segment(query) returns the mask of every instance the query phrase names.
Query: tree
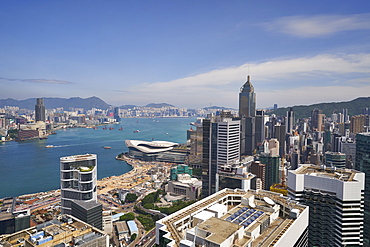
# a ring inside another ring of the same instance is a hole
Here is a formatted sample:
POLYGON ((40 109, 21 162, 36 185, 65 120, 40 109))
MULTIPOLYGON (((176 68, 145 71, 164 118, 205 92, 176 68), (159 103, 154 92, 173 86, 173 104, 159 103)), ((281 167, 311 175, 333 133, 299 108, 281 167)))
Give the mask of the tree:
POLYGON ((137 234, 135 233, 131 235, 130 240, 131 242, 135 240, 137 236, 137 234))
POLYGON ((129 203, 134 202, 137 200, 138 196, 136 194, 132 193, 128 193, 126 196, 125 201, 125 203, 129 203))
POLYGON ((125 221, 134 220, 135 218, 135 217, 134 213, 130 212, 130 213, 125 214, 121 216, 120 217, 120 221, 125 221))

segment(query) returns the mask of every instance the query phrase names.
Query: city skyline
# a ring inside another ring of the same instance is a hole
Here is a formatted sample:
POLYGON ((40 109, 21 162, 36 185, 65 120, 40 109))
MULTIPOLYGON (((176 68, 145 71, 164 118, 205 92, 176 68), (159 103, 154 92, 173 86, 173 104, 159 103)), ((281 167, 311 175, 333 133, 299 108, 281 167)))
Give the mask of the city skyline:
POLYGON ((0 97, 20 99, 50 97, 85 97, 97 96, 112 105, 159 103, 164 102, 180 107, 199 108, 211 105, 220 105, 237 109, 238 103, 237 93, 249 74, 257 96, 257 108, 271 107, 276 103, 281 107, 322 102, 345 101, 368 96, 370 91, 370 14, 368 1, 360 1, 355 4, 345 1, 334 1, 298 3, 292 1, 263 3, 251 1, 227 3, 222 1, 178 2, 129 2, 113 1, 106 3, 97 1, 61 2, 37 1, 1 2, 0 31, 4 34, 0 42, 0 84, 1 88, 0 97))

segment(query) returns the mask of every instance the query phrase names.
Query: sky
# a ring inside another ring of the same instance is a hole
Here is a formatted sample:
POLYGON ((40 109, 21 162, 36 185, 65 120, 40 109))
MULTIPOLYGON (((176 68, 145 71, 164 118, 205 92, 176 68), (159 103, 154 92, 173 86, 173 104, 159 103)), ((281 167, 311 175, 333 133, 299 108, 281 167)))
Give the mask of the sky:
POLYGON ((11 98, 19 100, 40 97, 58 97, 63 98, 96 96, 113 106, 130 105, 143 106, 150 103, 168 103, 178 107, 199 108, 210 106, 220 106, 238 108, 238 94, 248 74, 255 89, 258 108, 268 108, 277 103, 279 107, 329 102, 348 101, 356 98, 370 96, 370 1, 327 0, 297 1, 233 0, 229 1, 207 0, 111 0, 107 1, 85 0, 23 0, 0 0, 0 99, 11 98))

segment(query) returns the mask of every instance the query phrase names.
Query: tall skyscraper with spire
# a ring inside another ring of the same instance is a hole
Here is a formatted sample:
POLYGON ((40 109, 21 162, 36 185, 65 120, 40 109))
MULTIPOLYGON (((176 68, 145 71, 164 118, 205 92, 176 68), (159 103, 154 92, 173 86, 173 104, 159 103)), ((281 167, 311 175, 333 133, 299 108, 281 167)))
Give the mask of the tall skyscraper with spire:
POLYGON ((248 74, 247 79, 247 80, 243 86, 241 87, 239 95, 239 117, 253 117, 255 116, 256 104, 256 97, 254 92, 254 88, 251 82, 250 81, 250 77, 248 74))
POLYGON ((254 149, 256 148, 255 137, 255 127, 256 97, 254 92, 254 88, 250 81, 250 77, 248 74, 247 80, 241 88, 239 95, 239 116, 241 120, 241 155, 253 155, 254 149))

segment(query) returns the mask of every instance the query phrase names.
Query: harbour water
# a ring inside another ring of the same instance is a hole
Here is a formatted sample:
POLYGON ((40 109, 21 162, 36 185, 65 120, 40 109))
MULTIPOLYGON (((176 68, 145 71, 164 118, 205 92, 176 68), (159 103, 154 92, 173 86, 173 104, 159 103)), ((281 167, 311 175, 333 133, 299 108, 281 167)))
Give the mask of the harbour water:
POLYGON ((48 139, 42 140, 34 140, 19 142, 12 141, 10 142, 0 143, 0 198, 51 190, 60 188, 59 158, 65 156, 89 153, 97 154, 98 158, 98 179, 114 175, 120 175, 131 170, 131 168, 127 163, 115 159, 117 154, 129 151, 123 142, 127 139, 132 139, 149 141, 153 140, 162 140, 182 143, 186 142, 186 130, 190 129, 190 123, 196 120, 193 118, 158 118, 154 119, 148 118, 128 119, 124 119, 118 124, 107 125, 105 130, 101 125, 98 129, 86 128, 74 128, 57 131, 57 135, 49 135, 48 139), (53 145, 53 148, 44 148, 48 145, 53 145), (104 149, 103 146, 108 146, 112 149, 104 149), (109 127, 115 128, 110 130, 109 127))

